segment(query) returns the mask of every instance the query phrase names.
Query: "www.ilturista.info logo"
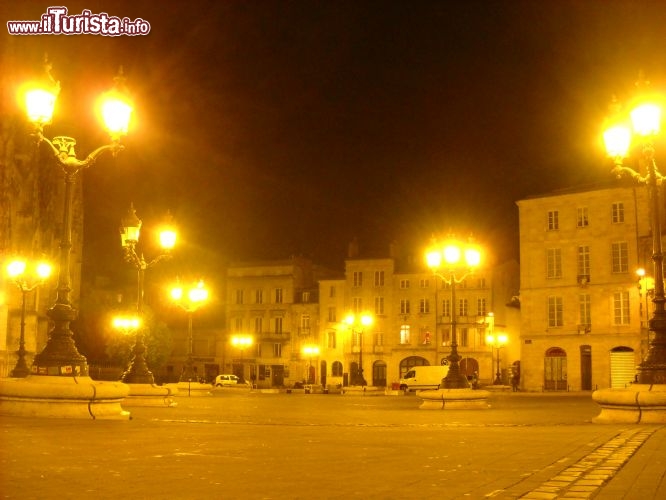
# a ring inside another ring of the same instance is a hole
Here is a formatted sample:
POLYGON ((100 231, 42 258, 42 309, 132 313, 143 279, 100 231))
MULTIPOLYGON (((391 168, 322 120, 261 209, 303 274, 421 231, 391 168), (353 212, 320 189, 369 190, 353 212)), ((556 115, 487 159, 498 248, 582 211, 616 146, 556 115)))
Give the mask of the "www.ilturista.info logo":
POLYGON ((85 34, 109 36, 126 36, 147 35, 151 28, 148 22, 140 18, 134 20, 124 17, 110 16, 106 13, 94 14, 89 10, 83 10, 81 14, 75 15, 68 15, 68 9, 63 6, 48 7, 39 21, 7 21, 8 33, 12 35, 80 35, 85 34))

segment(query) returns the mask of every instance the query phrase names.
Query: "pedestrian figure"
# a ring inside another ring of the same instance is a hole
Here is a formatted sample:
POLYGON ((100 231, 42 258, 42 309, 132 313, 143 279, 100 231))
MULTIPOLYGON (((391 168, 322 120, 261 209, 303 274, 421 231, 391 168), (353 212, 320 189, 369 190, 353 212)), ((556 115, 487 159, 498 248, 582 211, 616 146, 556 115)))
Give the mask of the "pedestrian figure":
POLYGON ((520 377, 519 372, 518 372, 514 370, 512 374, 511 383, 513 392, 518 392, 519 383, 520 381, 520 377))

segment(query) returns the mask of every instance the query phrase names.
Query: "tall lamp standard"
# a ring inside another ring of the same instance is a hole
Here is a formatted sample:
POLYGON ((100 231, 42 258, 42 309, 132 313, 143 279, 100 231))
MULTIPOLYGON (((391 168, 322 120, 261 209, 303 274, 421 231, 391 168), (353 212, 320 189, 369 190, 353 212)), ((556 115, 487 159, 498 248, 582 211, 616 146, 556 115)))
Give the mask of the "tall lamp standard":
MULTIPOLYGON (((652 234, 652 258, 654 265, 654 292, 653 299, 654 309, 648 323, 649 330, 654 334, 650 340, 647 355, 638 368, 638 384, 666 384, 666 317, 663 266, 661 215, 662 201, 660 197, 660 187, 664 178, 657 168, 653 140, 660 131, 661 107, 654 101, 641 100, 630 113, 632 128, 627 124, 624 118, 620 116, 620 107, 615 102, 612 110, 616 113, 612 120, 618 120, 605 130, 603 135, 608 155, 613 159, 615 165, 611 172, 618 177, 628 176, 638 183, 647 187, 650 204, 650 214, 652 234), (625 160, 630 154, 632 136, 637 136, 639 142, 636 148, 637 169, 625 165, 625 160)), ((640 86, 646 82, 637 82, 640 86)))
POLYGON ((241 381, 244 381, 244 374, 243 353, 245 349, 250 347, 253 343, 253 337, 248 335, 234 335, 231 339, 231 344, 235 347, 239 349, 240 353, 241 381))
POLYGON ((186 290, 181 286, 177 285, 172 288, 170 294, 173 301, 188 314, 188 355, 184 369, 181 374, 180 382, 190 382, 196 379, 195 375, 193 353, 193 330, 192 326, 193 322, 193 313, 197 311, 205 302, 208 298, 208 290, 204 287, 204 283, 201 279, 197 284, 186 290))
POLYGON ((20 290, 22 297, 20 324, 20 328, 19 347, 17 351, 17 363, 10 375, 11 377, 20 378, 26 377, 30 374, 30 370, 25 360, 26 353, 25 344, 25 327, 26 305, 26 297, 28 293, 34 290, 48 279, 51 273, 51 265, 45 261, 35 262, 31 262, 29 267, 27 261, 22 259, 16 259, 8 263, 6 269, 7 274, 11 280, 20 290), (30 267, 30 275, 25 271, 30 267))
MULTIPOLYGON (((145 271, 163 259, 170 257, 170 251, 175 246, 176 238, 176 233, 170 225, 170 215, 167 225, 163 227, 159 234, 159 239, 162 252, 149 262, 145 260, 143 253, 137 254, 137 248, 142 222, 137 216, 132 203, 126 215, 121 221, 121 241, 124 251, 124 259, 137 270, 137 300, 136 311, 139 318, 143 315, 144 293, 145 271)), ((122 382, 129 383, 154 384, 154 378, 146 363, 145 355, 146 349, 141 328, 136 328, 136 337, 133 349, 133 358, 128 368, 122 376, 122 382)))
POLYGON ((486 341, 492 348, 496 350, 496 375, 494 380, 493 385, 502 385, 500 363, 500 350, 507 342, 508 338, 506 334, 500 333, 496 334, 492 333, 486 336, 486 341))
POLYGON ((313 345, 306 345, 302 347, 302 352, 304 356, 308 357, 307 382, 307 384, 314 384, 316 381, 316 377, 312 376, 311 378, 312 368, 312 358, 318 356, 320 352, 319 346, 313 345))
POLYGON ((458 353, 458 347, 456 327, 457 318, 456 307, 456 285, 461 283, 480 265, 481 255, 479 249, 471 243, 465 244, 453 239, 448 239, 442 244, 434 243, 431 249, 426 252, 426 261, 433 274, 441 279, 450 286, 451 292, 451 352, 447 359, 449 360, 449 369, 447 375, 442 381, 443 388, 450 389, 468 388, 469 384, 466 376, 460 373, 459 363, 462 358, 458 353))
POLYGON ((344 318, 344 321, 349 327, 353 335, 358 333, 359 345, 359 365, 357 373, 355 375, 354 380, 351 381, 353 386, 367 386, 367 382, 364 377, 363 362, 363 339, 364 329, 373 323, 373 319, 371 315, 366 313, 358 315, 350 313, 344 318))
POLYGON ((46 345, 42 351, 34 357, 32 375, 71 376, 88 375, 88 367, 86 358, 78 352, 69 325, 78 316, 70 301, 71 282, 70 269, 70 254, 72 246, 72 218, 73 188, 77 174, 83 169, 91 166, 103 154, 108 152, 115 156, 124 148, 120 143, 121 138, 127 134, 132 107, 127 100, 122 72, 116 77, 114 89, 105 95, 101 107, 101 112, 112 143, 97 148, 83 160, 77 159, 75 151, 76 140, 70 137, 58 136, 51 141, 43 135, 44 126, 51 122, 56 101, 61 86, 51 76, 51 67, 47 62, 46 69, 49 85, 29 88, 24 92, 28 119, 34 127, 34 133, 39 143, 45 143, 56 161, 63 171, 65 184, 63 218, 60 235, 60 251, 55 305, 48 311, 48 315, 54 322, 46 345))

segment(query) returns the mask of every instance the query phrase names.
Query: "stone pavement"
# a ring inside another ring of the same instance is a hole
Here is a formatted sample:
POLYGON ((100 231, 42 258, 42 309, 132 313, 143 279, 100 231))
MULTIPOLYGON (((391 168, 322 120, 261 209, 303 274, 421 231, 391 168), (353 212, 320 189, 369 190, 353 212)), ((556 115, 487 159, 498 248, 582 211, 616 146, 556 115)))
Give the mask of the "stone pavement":
POLYGON ((105 421, 0 417, 0 497, 8 499, 126 498, 133 499, 237 499, 349 499, 520 499, 582 498, 642 500, 666 498, 666 426, 592 423, 599 410, 588 393, 544 394, 504 393, 491 395, 489 410, 418 410, 419 400, 413 396, 351 396, 312 394, 273 394, 221 389, 206 397, 179 397, 175 408, 131 408, 131 421, 105 421))

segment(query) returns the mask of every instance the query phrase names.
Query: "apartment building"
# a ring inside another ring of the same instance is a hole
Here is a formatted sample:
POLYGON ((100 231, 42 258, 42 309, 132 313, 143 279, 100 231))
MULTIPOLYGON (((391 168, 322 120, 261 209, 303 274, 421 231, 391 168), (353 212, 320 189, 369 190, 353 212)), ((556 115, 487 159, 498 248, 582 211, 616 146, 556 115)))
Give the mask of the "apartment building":
POLYGON ((651 247, 647 194, 644 188, 617 183, 585 187, 552 193, 518 201, 520 228, 521 387, 526 390, 591 390, 610 387, 624 387, 633 380, 636 365, 640 363, 647 345, 647 330, 645 326, 650 307, 645 288, 640 289, 636 269, 643 268, 652 274, 651 247))

